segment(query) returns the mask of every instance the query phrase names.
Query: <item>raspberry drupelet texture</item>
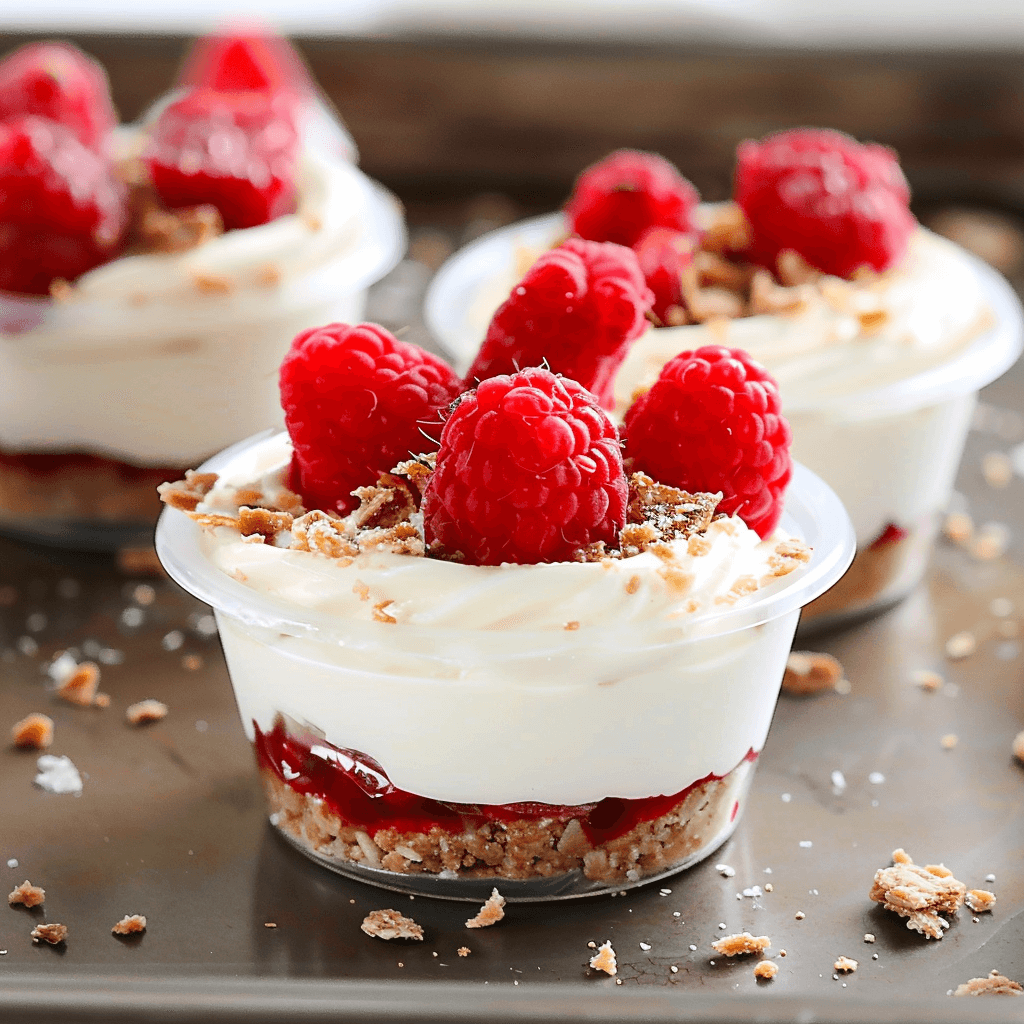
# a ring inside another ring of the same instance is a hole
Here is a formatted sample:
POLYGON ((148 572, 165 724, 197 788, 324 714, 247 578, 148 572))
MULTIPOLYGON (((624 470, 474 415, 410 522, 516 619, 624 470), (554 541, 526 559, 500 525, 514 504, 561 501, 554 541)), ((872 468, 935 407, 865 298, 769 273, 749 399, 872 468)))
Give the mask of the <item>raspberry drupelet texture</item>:
POLYGON ((296 164, 299 144, 293 96, 252 90, 225 92, 198 87, 163 109, 153 126, 145 158, 153 184, 163 203, 171 209, 207 204, 217 206, 226 230, 258 226, 294 209, 296 164))
POLYGON ((916 222, 909 209, 909 188, 893 151, 875 144, 863 145, 841 132, 819 129, 799 129, 770 136, 760 142, 748 141, 738 146, 734 198, 745 214, 751 230, 751 244, 744 256, 774 270, 780 251, 793 249, 815 268, 846 279, 864 265, 880 272, 894 265, 905 253, 916 222))
POLYGON ((691 214, 700 200, 696 189, 668 160, 656 154, 624 149, 616 151, 582 172, 564 209, 570 231, 585 239, 610 242, 633 247, 648 228, 658 226, 684 232, 692 231, 691 214))
POLYGON ((528 366, 544 366, 575 381, 595 394, 604 407, 613 407, 613 379, 631 344, 646 330, 645 314, 654 298, 645 283, 634 253, 622 246, 573 238, 541 256, 493 317, 485 339, 466 377, 467 388, 492 376, 513 373, 528 366))
POLYGON ((25 45, 0 62, 0 120, 27 114, 43 117, 63 125, 86 147, 99 151, 116 123, 105 72, 98 63, 73 46, 53 41, 25 45))
POLYGON ((654 296, 651 312, 660 326, 674 326, 685 321, 679 316, 686 309, 682 289, 682 273, 693 260, 694 236, 668 228, 654 227, 647 230, 634 247, 642 273, 654 296))
POLYGON ((707 345, 695 351, 682 352, 667 363, 656 383, 633 403, 625 417, 626 453, 633 471, 642 471, 660 482, 689 491, 722 492, 724 496, 717 511, 738 515, 764 539, 772 533, 781 518, 784 491, 791 477, 790 428, 781 414, 778 386, 770 374, 741 350, 707 345))
POLYGON ((127 192, 105 157, 80 142, 73 132, 57 122, 31 114, 0 122, 0 289, 45 295, 53 278, 73 279, 113 256, 128 222, 127 192))
POLYGON ((252 31, 239 34, 216 34, 198 39, 189 55, 179 78, 179 84, 192 87, 205 87, 220 91, 292 91, 298 93, 310 92, 313 88, 300 57, 286 40, 270 34, 252 31))
POLYGON ((460 378, 442 360, 411 344, 400 341, 383 328, 373 324, 348 325, 334 324, 302 332, 296 337, 280 368, 280 383, 285 422, 294 447, 289 485, 302 496, 306 508, 348 513, 359 504, 350 494, 357 487, 376 484, 379 473, 386 473, 413 454, 433 449, 427 435, 436 438, 441 431, 440 411, 447 408, 461 390, 460 378))
POLYGON ((614 545, 625 522, 627 491, 617 430, 591 393, 577 383, 540 368, 490 378, 462 397, 444 425, 436 466, 425 493, 422 507, 426 542, 437 553, 482 565, 568 561, 587 544, 599 541, 614 545))

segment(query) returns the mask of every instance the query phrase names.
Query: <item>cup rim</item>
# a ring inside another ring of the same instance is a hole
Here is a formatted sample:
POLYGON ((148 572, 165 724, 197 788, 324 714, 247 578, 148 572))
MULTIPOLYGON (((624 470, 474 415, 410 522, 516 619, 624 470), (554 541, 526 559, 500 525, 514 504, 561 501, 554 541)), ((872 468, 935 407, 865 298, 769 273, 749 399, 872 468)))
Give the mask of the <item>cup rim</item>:
MULTIPOLYGON (((979 258, 961 249, 976 276, 993 315, 993 324, 982 329, 974 339, 951 359, 883 387, 869 387, 843 397, 844 410, 860 416, 873 417, 914 410, 978 390, 998 378, 1013 365, 1024 349, 1024 311, 1014 290, 1003 276, 979 258)), ((466 351, 465 313, 481 279, 506 267, 512 237, 519 236, 525 245, 546 244, 565 226, 561 210, 525 219, 488 232, 457 251, 442 265, 428 287, 424 303, 424 319, 443 352, 458 366, 470 364, 479 342, 474 343, 472 351, 466 351)), ((835 398, 827 398, 819 405, 801 405, 800 412, 834 411, 835 398)))
MULTIPOLYGON (((838 497, 822 479, 802 465, 794 462, 781 528, 803 539, 812 549, 811 561, 793 582, 762 599, 699 617, 699 629, 690 630, 684 619, 669 626, 674 642, 705 639, 756 626, 800 609, 837 582, 852 562, 856 547, 854 528, 838 497)), ((345 619, 303 608, 254 591, 217 568, 201 549, 201 527, 181 511, 167 507, 162 512, 156 528, 156 552, 169 575, 187 591, 217 610, 251 627, 272 629, 292 636, 325 640, 357 647, 375 645, 393 635, 394 625, 345 619)), ((433 646, 446 637, 464 638, 468 633, 503 635, 506 631, 401 624, 404 637, 421 640, 433 646)), ((270 429, 233 445, 205 462, 197 471, 219 473, 237 457, 280 432, 270 429)), ((533 637, 539 645, 550 646, 553 639, 565 638, 562 631, 536 629, 515 631, 515 637, 533 637)), ((572 634, 575 640, 607 634, 607 625, 580 628, 572 634)), ((659 635, 667 633, 664 623, 655 625, 659 635)), ((490 567, 464 566, 468 572, 490 567)))

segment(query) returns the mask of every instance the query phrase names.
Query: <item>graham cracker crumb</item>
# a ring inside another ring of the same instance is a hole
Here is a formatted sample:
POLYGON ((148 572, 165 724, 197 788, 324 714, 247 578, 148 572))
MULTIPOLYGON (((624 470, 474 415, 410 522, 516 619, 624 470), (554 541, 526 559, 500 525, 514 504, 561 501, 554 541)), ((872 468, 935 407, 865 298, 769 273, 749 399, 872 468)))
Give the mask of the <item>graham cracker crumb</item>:
POLYGON ((397 623, 397 618, 384 610, 395 603, 389 599, 378 602, 372 607, 372 615, 373 619, 379 622, 393 624, 397 623))
POLYGON ((272 511, 262 507, 254 508, 244 505, 239 507, 238 514, 238 528, 243 538, 259 536, 267 542, 273 542, 278 532, 291 530, 293 522, 293 517, 290 513, 281 511, 272 511))
POLYGON ((755 965, 754 972, 755 977, 765 980, 771 980, 777 975, 779 968, 777 964, 768 960, 761 960, 755 965))
POLYGON ((712 943, 712 948, 717 952, 727 957, 739 955, 755 954, 762 955, 772 945, 769 936, 754 936, 748 932, 743 932, 724 937, 712 943))
POLYGON ((748 248, 751 240, 751 232, 743 210, 735 203, 729 202, 716 209, 701 241, 701 246, 706 250, 719 253, 740 252, 748 248))
POLYGON ((915 670, 912 677, 914 682, 923 689, 929 692, 934 692, 941 688, 944 682, 943 677, 935 671, 922 669, 923 670, 915 670))
POLYGON ((948 638, 945 644, 945 654, 951 660, 959 660, 974 654, 978 645, 974 634, 969 631, 962 631, 948 638))
POLYGON ((9 905, 22 905, 29 908, 41 905, 45 902, 45 889, 32 885, 30 881, 26 880, 7 895, 9 905))
POLYGON ((278 926, 276 922, 265 922, 264 927, 268 929, 276 929, 278 926))
POLYGON ((409 460, 400 463, 393 468, 393 474, 406 477, 422 498, 424 492, 436 465, 436 453, 420 454, 409 460))
POLYGON ((589 959, 589 965, 592 969, 602 971, 611 976, 617 975, 617 965, 616 956, 609 939, 603 943, 598 949, 597 953, 589 959))
POLYGON ((364 919, 360 927, 365 934, 385 940, 400 939, 407 939, 417 941, 423 941, 423 928, 411 919, 392 909, 382 909, 373 911, 364 919))
POLYGON ((823 276, 821 272, 811 266, 796 250, 782 250, 777 257, 777 266, 778 276, 783 285, 790 287, 806 284, 817 284, 823 276))
POLYGON ((469 947, 463 946, 458 948, 457 952, 458 956, 463 957, 468 957, 471 951, 469 947))
POLYGON ((138 726, 162 720, 169 712, 168 706, 154 699, 147 699, 131 705, 126 710, 126 718, 131 725, 138 726))
POLYGON ((235 283, 228 276, 197 272, 192 274, 193 285, 200 294, 212 296, 217 295, 223 296, 231 294, 235 289, 235 283))
POLYGON ((46 749, 52 744, 54 728, 54 723, 49 717, 40 713, 32 713, 13 725, 11 731, 12 739, 15 746, 24 749, 46 749))
POLYGON ((986 978, 974 978, 965 983, 960 984, 954 992, 954 996, 1008 995, 1017 996, 1024 994, 1024 986, 1007 978, 997 971, 992 971, 986 978))
POLYGON ((874 943, 877 939, 873 933, 865 933, 863 937, 863 941, 870 944, 874 943))
POLYGON ((110 695, 105 693, 100 692, 95 694, 94 701, 94 706, 101 708, 106 708, 110 706, 111 700, 110 695))
POLYGON ((273 264, 267 264, 257 269, 256 275, 256 283, 264 287, 275 287, 280 283, 282 276, 280 268, 273 264))
POLYGON ((807 308, 811 290, 806 285, 786 286, 777 284, 769 271, 759 267, 754 273, 750 282, 750 311, 751 315, 774 314, 797 316, 807 308))
POLYGON ((319 510, 313 510, 294 520, 292 527, 292 548, 321 554, 331 558, 353 557, 358 554, 358 547, 344 533, 344 528, 340 521, 319 510))
POLYGON ((365 529, 384 529, 408 522, 409 518, 417 509, 417 504, 410 490, 405 483, 392 476, 381 474, 378 485, 357 488, 353 493, 360 501, 360 507, 349 517, 356 530, 365 529))
POLYGON ((572 620, 565 623, 563 628, 567 631, 577 631, 580 627, 580 622, 576 620, 572 620))
POLYGON ((146 930, 147 924, 146 916, 135 914, 137 915, 127 915, 115 924, 112 928, 112 934, 119 935, 127 935, 140 933, 146 930))
POLYGON ((466 927, 474 929, 492 926, 504 918, 505 914, 504 910, 505 900, 500 894, 497 888, 493 888, 492 892, 475 917, 466 921, 466 927))
POLYGON ((65 925, 58 923, 46 923, 36 926, 31 933, 31 937, 36 944, 43 942, 53 945, 58 945, 66 941, 68 933, 68 929, 65 925))
POLYGON ((647 475, 637 472, 630 475, 627 511, 627 524, 643 524, 650 529, 644 533, 650 538, 645 544, 635 543, 636 551, 626 551, 625 529, 622 546, 624 555, 635 554, 654 543, 688 538, 704 533, 710 525, 722 494, 694 493, 656 483, 647 475))
POLYGON ((840 955, 833 965, 835 971, 839 972, 852 973, 856 971, 858 966, 858 961, 844 955, 840 955))
POLYGON ((1020 731, 1015 737, 1012 743, 1012 753, 1018 760, 1024 763, 1024 731, 1020 731))
POLYGON ((370 588, 363 580, 356 580, 353 586, 352 590, 359 598, 363 602, 368 601, 370 596, 370 588))
POLYGON ((973 911, 977 913, 993 911, 996 901, 996 895, 990 891, 977 889, 969 889, 965 898, 966 905, 973 911))
POLYGON ((188 512, 194 512, 198 504, 203 501, 216 484, 218 476, 212 473, 199 473, 193 470, 187 470, 183 480, 160 484, 157 489, 160 497, 163 502, 173 508, 188 512))
POLYGON ((870 335, 878 332, 889 321, 889 313, 885 310, 878 310, 866 311, 858 313, 857 317, 861 325, 862 331, 865 335, 870 335))
POLYGON ((966 886, 954 878, 949 870, 940 865, 916 866, 903 849, 897 849, 892 856, 894 867, 878 869, 869 896, 873 901, 880 903, 887 909, 907 918, 907 927, 923 934, 928 938, 941 939, 949 924, 940 914, 954 914, 965 901, 966 886))
POLYGON ((173 254, 185 252, 196 248, 224 232, 223 221, 217 207, 208 204, 171 210, 161 209, 154 197, 147 196, 134 222, 133 226, 143 249, 148 252, 173 254))
POLYGON ((627 582, 625 588, 626 592, 631 595, 636 593, 639 591, 641 584, 641 578, 637 575, 633 575, 627 582))
POLYGON ((844 671, 840 662, 829 653, 807 652, 792 652, 788 658, 782 684, 783 691, 789 694, 803 696, 835 689, 837 685, 844 677, 844 671))
POLYGON ((69 702, 80 706, 87 707, 96 704, 96 693, 100 677, 100 669, 94 662, 84 662, 79 664, 61 685, 56 692, 60 697, 69 702))
POLYGON ((945 735, 941 738, 940 743, 943 749, 949 750, 953 749, 958 745, 959 739, 957 735, 951 733, 945 735))

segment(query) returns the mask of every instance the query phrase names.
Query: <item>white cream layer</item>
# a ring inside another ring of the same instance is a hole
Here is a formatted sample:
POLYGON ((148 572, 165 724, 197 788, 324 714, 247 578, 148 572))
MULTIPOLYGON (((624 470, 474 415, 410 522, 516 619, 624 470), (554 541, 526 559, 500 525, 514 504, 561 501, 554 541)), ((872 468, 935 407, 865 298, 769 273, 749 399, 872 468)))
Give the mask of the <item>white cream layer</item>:
MULTIPOLYGON (((665 562, 649 553, 616 562, 480 567, 396 554, 364 553, 347 565, 310 553, 245 542, 224 526, 204 535, 203 546, 214 565, 290 614, 330 617, 333 635, 309 639, 246 624, 223 610, 217 616, 244 727, 268 729, 279 712, 320 732, 331 742, 376 757, 397 787, 422 795, 452 801, 581 803, 612 796, 631 798, 674 793, 711 774, 723 775, 764 743, 796 622, 796 613, 738 632, 716 635, 709 617, 739 577, 766 575, 776 540, 763 542, 735 518, 711 525, 709 554, 689 555, 685 541, 675 542, 677 569, 694 577, 688 589, 671 586, 661 573, 665 562), (373 622, 373 607, 382 602, 395 624, 373 622)), ((221 479, 227 484, 267 483, 278 477, 287 448, 280 436, 241 456, 221 479)), ((736 603, 761 601, 801 576, 799 569, 736 603)), ((230 486, 219 485, 200 510, 232 509, 230 486)))
POLYGON ((357 320, 361 316, 367 281, 353 280, 352 260, 369 242, 371 205, 380 201, 367 177, 344 161, 307 152, 300 166, 299 210, 260 227, 228 232, 186 253, 133 255, 110 262, 80 278, 68 303, 0 298, 0 322, 9 323, 20 309, 39 323, 19 333, 0 333, 0 447, 18 451, 86 451, 141 464, 186 465, 281 420, 276 381, 277 368, 294 335, 301 329, 334 320, 357 320))

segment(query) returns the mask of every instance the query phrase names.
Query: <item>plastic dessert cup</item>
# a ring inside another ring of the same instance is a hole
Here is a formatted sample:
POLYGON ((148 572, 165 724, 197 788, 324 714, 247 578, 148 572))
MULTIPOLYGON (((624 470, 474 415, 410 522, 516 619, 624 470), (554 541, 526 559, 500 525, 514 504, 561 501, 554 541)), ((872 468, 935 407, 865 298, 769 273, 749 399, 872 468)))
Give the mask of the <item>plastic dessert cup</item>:
POLYGON ((308 153, 301 165, 299 211, 258 227, 229 232, 185 253, 128 256, 99 267, 76 282, 74 300, 67 302, 0 293, 0 531, 19 538, 98 551, 150 540, 159 509, 155 487, 238 439, 281 422, 276 380, 278 366, 294 335, 313 324, 361 319, 368 289, 399 261, 407 243, 401 209, 393 196, 349 163, 318 153, 308 153))
MULTIPOLYGON (((797 465, 780 534, 800 537, 814 549, 809 562, 744 603, 689 619, 669 615, 597 627, 578 622, 549 628, 457 628, 352 619, 253 589, 220 568, 209 554, 213 540, 180 511, 165 510, 157 529, 157 550, 167 570, 181 586, 213 606, 244 729, 252 741, 273 824, 285 839, 317 863, 350 877, 402 892, 479 901, 496 885, 508 899, 535 900, 575 897, 652 882, 707 857, 734 832, 743 810, 757 758, 766 737, 801 609, 841 577, 854 553, 853 529, 835 494, 811 472, 797 465)), ((613 571, 598 563, 487 567, 428 561, 428 572, 457 573, 456 598, 476 605, 519 572, 525 587, 569 573, 613 571)), ((201 471, 221 474, 253 455, 263 436, 210 459, 201 471)), ((283 590, 297 595, 305 584, 289 575, 283 590)), ((331 575, 334 562, 324 558, 316 572, 331 575)), ((540 600, 547 607, 551 590, 539 583, 540 600)))
MULTIPOLYGON (((759 316, 731 322, 748 331, 733 333, 725 343, 747 348, 779 377, 787 417, 793 430, 793 456, 829 483, 848 510, 856 531, 858 552, 850 570, 838 584, 807 607, 801 620, 801 634, 822 631, 877 614, 898 602, 915 588, 926 569, 944 510, 948 505, 979 389, 1001 376, 1020 356, 1024 327, 1020 302, 1004 278, 978 259, 958 250, 957 257, 975 278, 987 315, 968 342, 941 361, 884 384, 865 383, 841 393, 823 385, 818 394, 795 398, 772 362, 769 345, 753 350, 749 342, 759 316)), ((468 368, 483 336, 489 316, 506 295, 501 286, 515 277, 517 262, 554 244, 565 231, 560 213, 527 220, 481 237, 451 258, 434 278, 426 298, 427 325, 458 368, 468 368)), ((651 330, 637 342, 616 384, 617 412, 623 413, 635 385, 653 382, 664 363, 680 351, 715 341, 702 326, 651 330)))

